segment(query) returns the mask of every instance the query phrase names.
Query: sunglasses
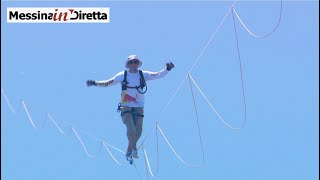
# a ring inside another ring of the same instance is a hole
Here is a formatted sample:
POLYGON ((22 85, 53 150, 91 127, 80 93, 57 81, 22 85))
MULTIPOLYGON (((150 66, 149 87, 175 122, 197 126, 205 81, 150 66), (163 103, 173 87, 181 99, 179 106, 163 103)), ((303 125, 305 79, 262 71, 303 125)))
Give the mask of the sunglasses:
POLYGON ((131 60, 127 63, 130 64, 139 64, 139 60, 131 60))

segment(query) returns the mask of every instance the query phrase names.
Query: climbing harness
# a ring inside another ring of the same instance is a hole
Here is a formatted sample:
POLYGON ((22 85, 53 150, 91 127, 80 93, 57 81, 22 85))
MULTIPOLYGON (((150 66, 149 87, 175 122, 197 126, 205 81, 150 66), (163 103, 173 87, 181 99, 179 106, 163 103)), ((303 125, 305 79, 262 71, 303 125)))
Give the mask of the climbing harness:
POLYGON ((127 90, 125 89, 130 88, 134 89, 133 88, 137 89, 137 91, 141 94, 143 94, 147 92, 147 85, 144 78, 142 70, 139 70, 140 78, 140 85, 138 86, 132 87, 128 86, 127 76, 127 72, 125 69, 124 74, 124 80, 122 82, 122 91, 127 90), (141 89, 143 91, 140 91, 140 87, 141 89), (145 90, 142 89, 145 87, 145 90))
MULTIPOLYGON (((121 81, 122 85, 122 91, 126 90, 128 88, 133 88, 137 89, 137 91, 141 94, 143 94, 147 92, 147 85, 145 80, 144 77, 142 70, 139 70, 140 78, 140 85, 138 86, 132 87, 127 85, 129 84, 127 80, 127 72, 125 69, 124 74, 124 78, 122 82, 121 81), (143 91, 140 91, 140 87, 141 89, 143 91), (145 90, 142 89, 145 87, 145 90)), ((117 112, 121 112, 121 100, 118 105, 117 112)), ((121 114, 122 117, 126 112, 122 113, 121 114)), ((142 116, 143 118, 143 115, 139 115, 137 116, 142 116)))
MULTIPOLYGON (((139 114, 137 111, 137 107, 131 107, 131 110, 129 110, 121 112, 121 116, 122 116, 128 113, 132 114, 133 119, 134 121, 134 125, 136 125, 137 117, 144 117, 144 116, 143 114, 139 114)), ((122 107, 119 103, 118 108, 118 112, 120 112, 122 107)))

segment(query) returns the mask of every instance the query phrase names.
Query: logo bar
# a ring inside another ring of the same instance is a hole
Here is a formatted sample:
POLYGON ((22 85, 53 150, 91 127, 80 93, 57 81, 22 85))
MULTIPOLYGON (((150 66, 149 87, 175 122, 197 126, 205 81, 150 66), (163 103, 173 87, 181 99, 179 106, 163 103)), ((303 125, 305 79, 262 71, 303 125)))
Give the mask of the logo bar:
POLYGON ((110 7, 72 7, 68 8, 64 7, 63 8, 57 7, 45 7, 41 8, 37 7, 32 8, 32 7, 26 8, 7 8, 7 23, 110 23, 110 7))

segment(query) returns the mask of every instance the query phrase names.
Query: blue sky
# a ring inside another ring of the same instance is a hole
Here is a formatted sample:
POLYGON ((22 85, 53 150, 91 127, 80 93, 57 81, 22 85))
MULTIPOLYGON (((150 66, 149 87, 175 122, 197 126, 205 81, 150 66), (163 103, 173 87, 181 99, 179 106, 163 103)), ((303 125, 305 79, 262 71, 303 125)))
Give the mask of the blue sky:
MULTIPOLYGON (((201 152, 195 114, 189 85, 186 80, 166 111, 162 111, 167 104, 227 12, 233 2, 229 1, 158 1, 152 2, 138 1, 104 2, 100 1, 88 2, 2 1, 1 39, 1 88, 6 94, 17 113, 12 113, 2 94, 1 99, 1 178, 10 180, 23 179, 41 180, 98 179, 139 179, 138 171, 143 179, 152 179, 147 173, 142 153, 136 163, 137 170, 126 162, 122 154, 110 148, 122 166, 118 166, 103 149, 95 158, 87 157, 81 145, 74 134, 62 135, 52 123, 46 122, 46 112, 50 113, 64 131, 70 132, 71 123, 83 140, 89 152, 93 154, 99 150, 99 142, 94 138, 99 138, 125 151, 127 144, 124 126, 116 110, 120 95, 120 85, 108 88, 87 88, 84 82, 88 79, 106 79, 123 70, 126 57, 131 54, 137 54, 143 62, 142 70, 160 71, 168 61, 174 62, 176 66, 165 78, 149 82, 146 97, 143 139, 154 126, 157 121, 175 149, 184 160, 197 164, 201 162, 201 152), (101 7, 110 7, 110 24, 6 24, 6 7, 101 7), (20 102, 22 97, 38 129, 33 128, 20 102)), ((157 179, 176 179, 267 180, 273 179, 308 180, 319 179, 319 67, 319 1, 284 1, 281 25, 270 37, 261 39, 250 36, 236 20, 236 24, 243 68, 244 82, 247 104, 247 123, 244 129, 238 131, 232 130, 223 125, 194 86, 205 156, 205 165, 198 168, 186 166, 176 158, 163 138, 159 136, 160 165, 157 179)), ((229 15, 201 57, 191 74, 201 89, 226 121, 235 127, 239 127, 243 121, 243 109, 239 68, 232 16, 229 15)), ((280 1, 240 1, 234 6, 249 28, 258 34, 265 34, 273 29, 279 17, 280 1)), ((151 166, 155 171, 157 163, 156 138, 154 130, 145 142, 151 166)))

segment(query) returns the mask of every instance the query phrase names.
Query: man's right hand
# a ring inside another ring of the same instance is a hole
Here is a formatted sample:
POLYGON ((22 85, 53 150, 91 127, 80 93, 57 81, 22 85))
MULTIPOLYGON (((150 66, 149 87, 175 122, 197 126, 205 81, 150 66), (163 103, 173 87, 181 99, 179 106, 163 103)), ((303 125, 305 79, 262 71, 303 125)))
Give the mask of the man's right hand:
POLYGON ((96 85, 96 82, 93 80, 87 80, 86 83, 88 87, 94 85, 96 85))

